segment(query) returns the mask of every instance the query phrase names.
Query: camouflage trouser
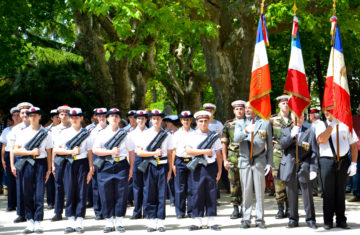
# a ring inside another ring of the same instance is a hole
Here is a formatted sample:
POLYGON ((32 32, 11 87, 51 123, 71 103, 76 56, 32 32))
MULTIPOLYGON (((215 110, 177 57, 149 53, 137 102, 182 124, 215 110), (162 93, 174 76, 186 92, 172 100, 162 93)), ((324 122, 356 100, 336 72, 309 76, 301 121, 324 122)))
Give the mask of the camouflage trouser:
POLYGON ((273 172, 275 191, 275 196, 277 203, 283 203, 287 201, 286 187, 285 182, 279 179, 278 174, 281 157, 277 156, 277 154, 274 154, 274 161, 275 167, 273 168, 273 172))
POLYGON ((237 153, 229 150, 228 153, 229 168, 228 172, 228 176, 230 184, 231 200, 234 206, 235 205, 241 205, 242 201, 242 193, 240 180, 238 164, 238 160, 237 153))

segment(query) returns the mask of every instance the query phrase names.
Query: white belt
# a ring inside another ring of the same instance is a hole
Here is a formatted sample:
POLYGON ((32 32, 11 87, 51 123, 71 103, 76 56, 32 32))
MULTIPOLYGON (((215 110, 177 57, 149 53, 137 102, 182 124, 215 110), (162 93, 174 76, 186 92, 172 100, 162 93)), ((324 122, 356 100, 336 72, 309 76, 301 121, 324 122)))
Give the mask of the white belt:
POLYGON ((87 155, 74 155, 72 156, 74 160, 79 160, 87 158, 87 155))
POLYGON ((127 155, 113 155, 112 158, 116 161, 114 162, 119 162, 125 160, 127 157, 127 155))
POLYGON ((208 164, 214 163, 216 160, 216 158, 205 158, 208 164))
POLYGON ((169 161, 167 160, 160 160, 159 159, 158 164, 165 164, 169 161))
POLYGON ((33 159, 43 159, 48 157, 46 156, 39 156, 33 155, 33 159))

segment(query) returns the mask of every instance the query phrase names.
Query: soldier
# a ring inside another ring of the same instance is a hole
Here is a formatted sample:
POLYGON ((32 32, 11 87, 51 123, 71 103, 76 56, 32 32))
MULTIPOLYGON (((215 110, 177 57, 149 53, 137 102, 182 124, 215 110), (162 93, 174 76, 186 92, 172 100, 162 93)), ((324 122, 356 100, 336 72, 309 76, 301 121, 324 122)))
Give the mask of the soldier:
MULTIPOLYGON (((64 207, 64 196, 65 198, 64 187, 63 178, 64 174, 64 170, 63 166, 59 166, 55 167, 54 160, 56 156, 54 152, 52 154, 52 172, 54 176, 55 188, 55 205, 54 211, 55 215, 52 217, 51 221, 57 221, 62 220, 62 215, 64 207)), ((71 124, 69 120, 69 116, 70 106, 65 105, 57 107, 57 109, 61 123, 48 131, 52 136, 53 141, 54 141, 53 145, 56 146, 56 141, 60 138, 58 138, 64 130, 70 128, 71 124)))
POLYGON ((171 156, 173 148, 173 142, 172 144, 171 134, 161 129, 161 125, 164 114, 160 110, 154 109, 149 114, 152 123, 152 127, 145 131, 142 136, 143 140, 140 144, 140 146, 137 150, 137 155, 141 157, 156 160, 157 164, 149 164, 144 175, 144 213, 149 220, 147 231, 152 232, 157 229, 161 232, 165 231, 164 223, 165 215, 166 193, 167 181, 170 179, 172 171, 168 168, 171 164, 171 156), (156 149, 150 149, 149 146, 161 146, 156 149), (163 135, 162 142, 156 137, 159 137, 163 135))
POLYGON ((296 123, 293 127, 288 127, 282 130, 280 142, 281 147, 284 151, 284 154, 281 160, 279 172, 280 172, 280 179, 285 181, 290 213, 289 218, 288 228, 298 227, 299 216, 298 213, 298 181, 302 192, 303 203, 306 214, 306 222, 309 227, 314 229, 318 228, 315 221, 315 212, 312 191, 312 180, 316 178, 318 166, 318 146, 316 141, 314 128, 307 128, 303 126, 304 118, 303 116, 296 122, 294 113, 291 113, 292 123, 296 123), (296 138, 298 138, 298 153, 296 153, 296 138), (298 157, 299 163, 296 162, 296 157, 298 157))
POLYGON ((134 116, 136 112, 136 110, 130 110, 126 115, 129 121, 129 124, 128 125, 124 127, 124 130, 131 132, 132 131, 135 129, 137 124, 136 119, 134 116))
MULTIPOLYGON (((90 135, 91 146, 93 146, 95 140, 99 135, 107 126, 107 122, 106 118, 107 110, 106 108, 96 108, 95 111, 95 115, 98 123, 91 132, 90 135)), ((97 169, 95 169, 94 174, 91 180, 92 190, 92 197, 93 201, 92 202, 95 215, 95 220, 99 220, 103 219, 103 216, 101 212, 101 202, 98 188, 97 175, 97 169)), ((98 156, 95 154, 93 154, 93 158, 94 162, 96 160, 98 156)))
POLYGON ((26 145, 33 140, 33 139, 43 128, 39 122, 43 112, 37 107, 31 107, 27 112, 30 122, 30 126, 24 129, 21 135, 17 137, 14 150, 14 154, 22 157, 18 160, 20 163, 20 159, 25 161, 22 167, 18 166, 15 171, 22 172, 19 175, 21 180, 24 194, 24 202, 25 214, 28 225, 23 232, 27 234, 35 232, 38 233, 42 233, 41 221, 43 221, 44 211, 44 200, 45 184, 51 173, 51 148, 54 146, 50 135, 47 135, 41 142, 39 146, 32 149, 26 149, 26 145))
POLYGON ((84 139, 79 145, 69 150, 66 145, 70 140, 74 140, 81 132, 87 131, 81 127, 81 123, 83 120, 83 111, 79 108, 71 108, 69 113, 70 117, 71 127, 66 129, 58 136, 58 140, 55 140, 56 146, 54 146, 54 153, 58 155, 55 159, 56 167, 62 166, 64 170, 63 175, 64 188, 66 199, 65 212, 65 216, 68 217, 70 223, 67 226, 64 231, 66 233, 76 232, 80 233, 84 232, 83 223, 86 211, 86 205, 87 185, 90 181, 93 173, 93 164, 91 148, 91 143, 89 138, 84 139), (56 158, 63 159, 63 161, 59 161, 56 158))
MULTIPOLYGON (((120 110, 116 108, 112 108, 105 114, 110 125, 97 136, 93 148, 93 152, 97 155, 99 159, 103 159, 102 167, 98 168, 98 183, 103 215, 106 221, 104 233, 113 232, 115 229, 120 232, 126 232, 122 222, 126 212, 128 191, 128 181, 132 178, 134 159, 134 153, 135 145, 131 138, 128 137, 126 131, 123 130, 123 134, 119 138, 119 143, 107 148, 107 144, 116 138, 119 130, 119 123, 121 119, 121 114, 120 110), (127 160, 127 156, 129 156, 129 163, 127 160)), ((99 123, 102 121, 99 118, 99 123)))
POLYGON ((190 126, 192 122, 193 116, 190 111, 182 111, 179 116, 179 118, 183 126, 175 132, 173 136, 174 146, 172 161, 172 167, 175 178, 175 209, 177 218, 184 218, 186 213, 190 218, 191 214, 191 174, 190 170, 186 167, 187 163, 193 158, 186 154, 185 145, 186 147, 186 142, 189 137, 194 131, 190 126))
POLYGON ((19 109, 17 107, 13 107, 10 111, 11 117, 12 115, 13 125, 5 128, 1 134, 2 150, 2 155, 1 153, 2 161, 2 165, 6 172, 8 190, 8 194, 7 196, 8 202, 6 211, 11 211, 16 210, 16 179, 12 173, 11 171, 10 162, 10 152, 12 148, 11 144, 10 143, 10 133, 16 125, 20 123, 21 122, 19 109))
MULTIPOLYGON (((143 196, 143 188, 144 186, 143 173, 137 169, 138 165, 142 162, 142 158, 135 153, 135 158, 133 172, 133 184, 134 204, 134 208, 133 213, 130 219, 138 219, 142 218, 143 196)), ((134 116, 136 119, 137 125, 134 131, 129 134, 135 144, 136 148, 140 147, 142 140, 143 136, 143 132, 148 129, 145 125, 147 121, 147 112, 143 110, 137 110, 134 116)), ((145 218, 145 213, 144 216, 145 218)))
POLYGON ((289 113, 288 101, 290 97, 287 95, 282 95, 277 97, 278 105, 280 112, 275 116, 270 119, 271 124, 273 133, 274 162, 273 175, 274 176, 275 194, 276 202, 277 200, 278 211, 275 217, 276 219, 280 219, 288 217, 288 207, 287 200, 286 187, 285 182, 279 179, 278 175, 278 171, 281 159, 283 154, 283 150, 281 149, 280 142, 282 129, 292 126, 292 122, 289 113), (286 209, 284 213, 284 204, 286 204, 286 209))
POLYGON ((327 120, 316 125, 316 135, 319 146, 320 159, 319 161, 320 171, 323 189, 323 208, 324 228, 327 230, 333 228, 333 221, 334 213, 336 216, 336 226, 345 229, 350 229, 346 221, 347 219, 345 215, 345 190, 347 175, 352 176, 356 174, 357 151, 357 144, 358 138, 354 130, 350 134, 348 127, 344 124, 337 121, 329 112, 325 111, 324 114, 327 120), (337 124, 339 127, 339 150, 336 147, 337 137, 336 128, 337 124), (339 153, 340 159, 337 163, 337 150, 339 153), (351 161, 348 156, 350 149, 351 161))
POLYGON ((231 200, 234 208, 230 218, 233 219, 241 218, 242 214, 241 208, 239 212, 239 206, 241 207, 242 199, 242 194, 239 173, 238 165, 239 151, 239 143, 234 141, 234 131, 236 122, 241 119, 245 119, 245 101, 237 100, 232 102, 233 110, 235 118, 227 121, 224 126, 221 139, 222 145, 222 154, 224 162, 224 167, 228 172, 228 176, 230 184, 231 200))
POLYGON ((245 106, 246 119, 242 119, 236 122, 234 137, 234 141, 240 143, 239 147, 240 149, 238 166, 240 170, 240 177, 243 193, 243 203, 242 207, 243 213, 243 219, 241 222, 241 228, 249 228, 251 221, 251 214, 253 202, 253 193, 255 190, 256 206, 255 210, 256 218, 255 222, 257 227, 261 228, 265 228, 264 213, 265 176, 270 172, 273 161, 273 156, 272 135, 270 123, 262 119, 257 119, 254 124, 251 121, 252 111, 248 101, 245 106), (252 133, 254 133, 253 144, 253 153, 250 157, 251 139, 252 133))
POLYGON ((186 149, 186 154, 197 158, 201 157, 207 163, 198 164, 191 175, 192 193, 191 204, 192 202, 192 216, 194 219, 195 223, 189 227, 189 231, 199 230, 203 225, 208 226, 212 230, 218 231, 221 230, 220 226, 216 224, 215 217, 217 215, 216 198, 216 184, 219 180, 221 176, 222 166, 221 147, 221 143, 217 133, 210 131, 208 127, 210 122, 211 113, 207 111, 199 111, 194 114, 198 128, 194 133, 189 136, 186 149), (208 146, 204 146, 204 148, 200 148, 200 144, 205 141, 207 142, 212 137, 214 141, 210 142, 208 146), (207 217, 207 221, 202 221, 205 214, 207 217))
POLYGON ((23 130, 30 125, 30 122, 28 117, 26 113, 29 108, 34 106, 30 103, 26 102, 22 102, 17 105, 18 110, 19 109, 20 113, 20 117, 22 121, 20 124, 16 125, 13 129, 9 134, 9 138, 11 147, 10 156, 10 160, 11 170, 16 179, 16 184, 17 206, 17 213, 18 217, 14 220, 14 223, 24 222, 26 221, 25 216, 24 204, 23 193, 23 188, 21 180, 20 181, 22 172, 17 173, 16 175, 16 170, 14 166, 15 162, 21 157, 19 156, 15 156, 13 150, 15 146, 15 142, 18 137, 21 136, 23 130))

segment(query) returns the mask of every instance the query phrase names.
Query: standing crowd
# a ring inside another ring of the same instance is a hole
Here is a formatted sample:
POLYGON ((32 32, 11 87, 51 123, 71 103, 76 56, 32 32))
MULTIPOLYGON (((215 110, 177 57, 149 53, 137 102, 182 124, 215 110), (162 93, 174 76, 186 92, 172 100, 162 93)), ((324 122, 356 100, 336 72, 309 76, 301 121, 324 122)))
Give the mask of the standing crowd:
MULTIPOLYGON (((64 233, 84 233, 83 221, 86 213, 87 201, 94 206, 95 219, 104 221, 103 233, 115 231, 125 232, 126 226, 124 219, 129 201, 133 201, 134 209, 130 219, 147 219, 147 232, 165 232, 166 200, 170 196, 170 203, 174 204, 177 218, 191 217, 193 222, 189 226, 190 232, 206 227, 216 231, 222 230, 216 220, 220 178, 226 171, 230 184, 231 202, 234 207, 230 219, 242 218, 240 228, 251 228, 252 215, 256 227, 266 228, 264 217, 264 201, 267 179, 272 179, 276 201, 278 206, 277 219, 289 218, 287 228, 299 227, 298 199, 300 189, 306 214, 305 221, 310 228, 317 229, 313 192, 320 186, 323 199, 324 229, 333 229, 335 216, 335 227, 349 229, 345 215, 345 189, 348 176, 359 176, 360 167, 357 167, 357 158, 360 147, 360 114, 354 116, 354 130, 350 130, 325 111, 326 121, 320 121, 319 111, 315 109, 310 110, 310 123, 304 120, 304 116, 297 118, 288 108, 289 96, 283 95, 277 98, 280 112, 267 121, 254 115, 249 103, 241 100, 232 101, 234 118, 224 124, 214 119, 216 105, 209 103, 203 104, 204 109, 193 114, 189 111, 183 111, 178 115, 165 116, 161 110, 132 110, 127 113, 129 124, 122 128, 122 115, 119 109, 94 108, 94 123, 83 127, 84 113, 80 108, 71 108, 65 104, 50 112, 51 124, 43 126, 39 124, 44 112, 25 101, 10 110, 12 122, 9 127, 1 126, 2 163, 6 176, 8 202, 7 211, 15 210, 18 216, 14 222, 28 222, 24 233, 42 233, 44 229, 41 224, 44 216, 44 195, 46 191, 48 208, 54 209, 53 222, 63 220, 63 210, 68 220, 64 233)), ((354 189, 354 201, 360 200, 360 193, 354 189)))

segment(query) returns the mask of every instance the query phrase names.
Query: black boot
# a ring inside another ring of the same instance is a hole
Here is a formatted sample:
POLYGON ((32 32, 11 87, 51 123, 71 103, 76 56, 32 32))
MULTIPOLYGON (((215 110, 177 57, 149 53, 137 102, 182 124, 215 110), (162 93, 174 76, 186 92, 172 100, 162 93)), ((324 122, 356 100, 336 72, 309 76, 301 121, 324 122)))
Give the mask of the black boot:
POLYGON ((278 211, 275 217, 277 219, 287 218, 286 217, 284 211, 284 207, 283 203, 277 203, 278 207, 278 211))
POLYGON ((233 207, 234 209, 230 217, 230 219, 235 219, 240 218, 239 208, 238 205, 234 205, 233 207))

